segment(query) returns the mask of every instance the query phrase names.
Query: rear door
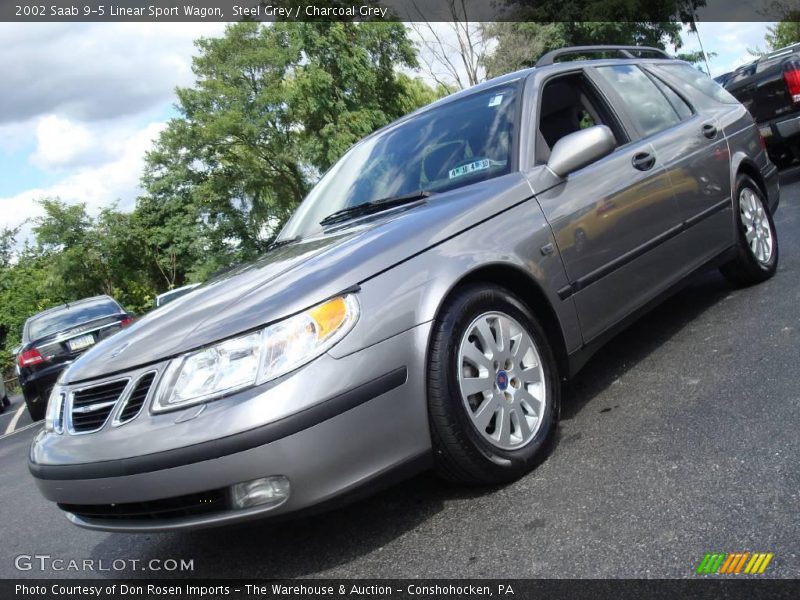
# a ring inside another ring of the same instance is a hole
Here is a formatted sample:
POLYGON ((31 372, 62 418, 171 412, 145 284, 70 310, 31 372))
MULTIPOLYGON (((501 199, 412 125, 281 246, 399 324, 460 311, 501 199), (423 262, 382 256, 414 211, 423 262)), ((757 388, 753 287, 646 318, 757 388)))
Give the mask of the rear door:
MULTIPOLYGON (((679 220, 685 230, 678 259, 688 270, 700 264, 726 247, 731 241, 730 209, 731 205, 730 174, 730 157, 722 126, 714 110, 693 106, 684 95, 657 76, 657 71, 635 65, 598 67, 593 73, 603 80, 601 84, 612 88, 629 111, 638 137, 650 143, 669 177, 676 199, 679 220)), ((720 104, 725 111, 730 108, 720 104)))
MULTIPOLYGON (((638 139, 625 110, 608 101, 608 97, 597 84, 597 78, 583 69, 549 78, 539 87, 535 163, 528 175, 542 209, 552 228, 570 284, 558 294, 574 300, 585 342, 589 342, 649 299, 667 282, 675 278, 682 267, 663 245, 681 225, 670 177, 650 139, 638 139), (596 124, 607 124, 617 137, 618 148, 610 155, 573 173, 557 184, 548 183, 547 170, 541 168, 547 161, 549 151, 560 138, 581 128, 596 124)), ((668 115, 674 110, 648 79, 653 89, 668 115)), ((667 127, 679 118, 673 113, 661 126, 667 127)))

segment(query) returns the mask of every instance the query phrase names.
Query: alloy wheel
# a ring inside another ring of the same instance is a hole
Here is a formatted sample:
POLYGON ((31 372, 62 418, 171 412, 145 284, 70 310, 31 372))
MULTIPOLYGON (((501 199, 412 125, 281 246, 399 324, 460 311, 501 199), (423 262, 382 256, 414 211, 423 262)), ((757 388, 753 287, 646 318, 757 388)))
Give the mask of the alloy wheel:
POLYGON ((741 190, 739 197, 739 205, 740 221, 744 229, 746 242, 753 256, 759 263, 766 265, 771 260, 773 249, 773 238, 766 210, 760 198, 752 189, 746 187, 741 190))
POLYGON ((492 312, 479 315, 467 328, 460 342, 458 358, 458 382, 463 402, 472 423, 485 440, 496 447, 505 450, 517 450, 530 443, 539 429, 546 408, 547 392, 544 373, 540 355, 532 336, 517 320, 501 312, 492 312))

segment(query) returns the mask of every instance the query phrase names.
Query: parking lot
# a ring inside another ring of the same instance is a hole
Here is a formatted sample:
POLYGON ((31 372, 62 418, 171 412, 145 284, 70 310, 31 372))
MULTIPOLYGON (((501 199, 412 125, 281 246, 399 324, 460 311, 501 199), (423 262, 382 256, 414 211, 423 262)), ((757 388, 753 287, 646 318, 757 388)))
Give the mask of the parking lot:
POLYGON ((13 557, 22 554, 45 554, 64 559, 193 560, 192 577, 691 577, 706 552, 771 552, 775 555, 764 577, 800 577, 800 460, 800 384, 800 277, 800 166, 783 173, 781 206, 776 217, 782 259, 777 277, 760 286, 735 290, 716 272, 707 273, 607 345, 566 389, 558 440, 548 458, 537 470, 510 486, 486 489, 455 487, 426 474, 340 510, 299 521, 187 533, 137 535, 96 533, 73 528, 55 507, 40 497, 26 467, 27 447, 41 425, 31 425, 25 410, 9 430, 18 412, 20 399, 0 417, 0 577, 164 576, 135 570, 97 572, 17 571, 13 557))

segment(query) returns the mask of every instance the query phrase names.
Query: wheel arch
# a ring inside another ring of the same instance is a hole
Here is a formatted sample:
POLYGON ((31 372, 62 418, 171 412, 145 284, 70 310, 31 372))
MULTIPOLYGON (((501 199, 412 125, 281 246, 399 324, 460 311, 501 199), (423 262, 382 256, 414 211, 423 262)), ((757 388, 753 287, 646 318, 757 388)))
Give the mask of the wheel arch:
POLYGON ((450 299, 462 288, 471 284, 492 284, 507 290, 519 299, 537 318, 541 324, 556 358, 559 375, 562 379, 570 373, 566 342, 559 318, 554 308, 536 279, 520 267, 507 263, 494 263, 482 265, 466 273, 456 280, 442 297, 436 310, 435 318, 437 318, 450 299))
POLYGON ((734 160, 734 167, 732 170, 731 191, 732 197, 736 192, 736 180, 740 174, 748 175, 758 185, 759 189, 764 197, 768 198, 768 193, 765 182, 760 170, 754 162, 748 157, 742 153, 740 156, 736 156, 734 160))

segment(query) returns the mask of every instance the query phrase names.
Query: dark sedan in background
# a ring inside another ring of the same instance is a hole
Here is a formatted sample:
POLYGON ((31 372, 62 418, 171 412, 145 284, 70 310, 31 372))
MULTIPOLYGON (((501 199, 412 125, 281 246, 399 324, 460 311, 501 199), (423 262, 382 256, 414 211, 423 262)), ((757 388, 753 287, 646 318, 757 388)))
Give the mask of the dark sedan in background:
POLYGON ((44 418, 48 398, 61 372, 82 353, 100 340, 108 337, 130 323, 133 317, 109 296, 97 296, 58 306, 39 313, 27 319, 23 328, 22 345, 17 356, 18 378, 28 410, 34 421, 44 418))

